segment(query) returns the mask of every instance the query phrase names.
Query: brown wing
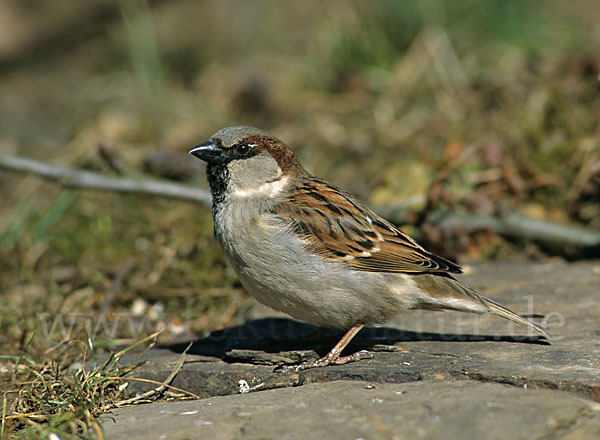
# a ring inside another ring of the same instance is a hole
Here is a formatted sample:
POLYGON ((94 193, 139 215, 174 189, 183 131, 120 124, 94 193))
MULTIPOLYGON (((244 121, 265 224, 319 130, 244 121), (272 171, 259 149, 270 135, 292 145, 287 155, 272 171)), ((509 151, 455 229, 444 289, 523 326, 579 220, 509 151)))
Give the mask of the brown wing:
POLYGON ((346 262, 352 268, 358 270, 381 272, 405 272, 409 273, 432 272, 442 272, 461 273, 461 267, 427 251, 389 222, 378 216, 350 195, 343 192, 324 181, 309 175, 299 190, 275 206, 273 212, 289 221, 290 226, 306 244, 307 248, 312 252, 322 256, 328 261, 346 262))

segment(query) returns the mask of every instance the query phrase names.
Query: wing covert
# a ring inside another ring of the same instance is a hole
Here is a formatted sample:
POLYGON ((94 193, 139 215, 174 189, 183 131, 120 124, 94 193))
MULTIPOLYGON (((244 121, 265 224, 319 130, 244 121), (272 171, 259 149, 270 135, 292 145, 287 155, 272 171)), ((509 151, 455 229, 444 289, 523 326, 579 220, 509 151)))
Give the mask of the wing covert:
POLYGON ((346 262, 352 269, 379 272, 403 272, 407 273, 440 272, 461 273, 461 267, 426 250, 392 224, 380 217, 353 197, 322 180, 309 175, 298 190, 276 205, 273 212, 288 221, 290 227, 305 243, 308 250, 323 257, 327 261, 346 262))

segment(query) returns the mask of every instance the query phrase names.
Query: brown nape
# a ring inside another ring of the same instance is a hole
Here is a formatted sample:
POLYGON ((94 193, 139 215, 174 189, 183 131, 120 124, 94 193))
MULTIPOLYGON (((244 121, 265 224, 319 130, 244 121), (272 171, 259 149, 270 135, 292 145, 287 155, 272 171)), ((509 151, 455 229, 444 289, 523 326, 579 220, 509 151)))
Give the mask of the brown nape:
POLYGON ((261 135, 253 135, 243 139, 244 142, 250 143, 256 145, 256 151, 266 151, 270 153, 284 173, 294 171, 300 174, 308 173, 300 163, 295 153, 281 141, 273 137, 261 135))

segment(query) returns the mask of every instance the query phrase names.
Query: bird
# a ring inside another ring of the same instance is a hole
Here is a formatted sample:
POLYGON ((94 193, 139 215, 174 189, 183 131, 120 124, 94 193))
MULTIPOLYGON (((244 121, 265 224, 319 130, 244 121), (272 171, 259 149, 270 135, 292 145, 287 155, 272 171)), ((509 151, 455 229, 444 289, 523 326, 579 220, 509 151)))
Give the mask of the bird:
POLYGON ((393 224, 378 215, 356 198, 325 180, 311 174, 303 167, 294 151, 279 139, 257 128, 246 126, 233 126, 220 129, 207 141, 192 148, 189 153, 207 163, 206 174, 212 198, 212 212, 215 236, 246 291, 264 305, 319 327, 342 329, 347 332, 325 356, 294 366, 297 371, 334 364, 343 364, 364 358, 364 351, 341 357, 342 351, 363 327, 381 324, 403 311, 419 309, 432 310, 449 310, 481 314, 490 313, 527 326, 548 339, 550 335, 540 326, 459 282, 453 275, 463 272, 460 266, 428 251, 393 224))

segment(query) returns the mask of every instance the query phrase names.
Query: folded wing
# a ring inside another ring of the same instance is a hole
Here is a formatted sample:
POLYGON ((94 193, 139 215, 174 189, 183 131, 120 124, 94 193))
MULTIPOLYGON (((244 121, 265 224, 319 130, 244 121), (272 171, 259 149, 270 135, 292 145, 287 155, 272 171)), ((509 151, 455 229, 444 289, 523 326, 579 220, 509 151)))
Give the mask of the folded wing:
POLYGON ((462 273, 461 268, 452 262, 428 252, 407 235, 390 223, 377 215, 352 196, 341 191, 325 181, 309 175, 300 189, 275 206, 273 212, 288 221, 291 229, 305 242, 307 249, 329 261, 346 262, 352 269, 378 272, 431 273, 462 273))

